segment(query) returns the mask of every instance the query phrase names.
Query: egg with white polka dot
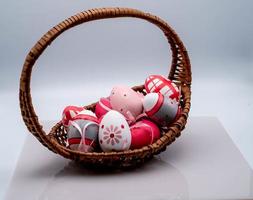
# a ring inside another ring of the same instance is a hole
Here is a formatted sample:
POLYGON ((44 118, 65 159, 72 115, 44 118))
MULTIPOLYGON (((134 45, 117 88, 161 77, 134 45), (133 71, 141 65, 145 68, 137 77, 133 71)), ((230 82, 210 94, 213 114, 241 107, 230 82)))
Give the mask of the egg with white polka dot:
POLYGON ((98 134, 99 139, 99 143, 101 148, 104 152, 117 151, 122 151, 127 150, 130 148, 131 142, 131 133, 130 128, 124 116, 120 113, 114 110, 111 110, 104 115, 100 123, 99 130, 99 136, 98 134))

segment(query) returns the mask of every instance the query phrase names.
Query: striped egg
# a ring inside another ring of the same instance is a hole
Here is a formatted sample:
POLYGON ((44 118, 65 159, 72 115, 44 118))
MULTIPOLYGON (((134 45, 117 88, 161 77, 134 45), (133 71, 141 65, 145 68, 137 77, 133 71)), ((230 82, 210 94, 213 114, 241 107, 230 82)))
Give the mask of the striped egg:
POLYGON ((67 142, 70 149, 79 151, 84 152, 91 152, 95 150, 97 148, 98 144, 98 137, 99 125, 95 122, 87 120, 81 119, 76 119, 71 121, 67 131, 67 142))
POLYGON ((82 111, 78 112, 78 113, 74 118, 73 116, 73 120, 81 119, 86 120, 92 121, 96 123, 98 123, 98 119, 96 115, 92 111, 84 109, 82 111))
POLYGON ((166 127, 170 124, 176 120, 179 115, 181 110, 178 102, 174 99, 165 96, 160 93, 148 93, 144 98, 143 102, 144 110, 148 117, 150 118, 159 124, 164 127, 166 127))
POLYGON ((100 118, 104 115, 109 111, 112 109, 110 102, 108 98, 100 98, 99 102, 97 102, 95 109, 95 113, 98 118, 100 118))
POLYGON ((68 127, 69 123, 70 120, 74 120, 73 119, 79 112, 83 110, 83 108, 82 107, 72 106, 68 106, 63 110, 62 117, 62 122, 65 127, 68 127))
POLYGON ((179 100, 180 94, 179 89, 175 83, 168 79, 163 76, 159 75, 151 75, 145 80, 145 84, 144 85, 147 92, 148 93, 160 93, 173 99, 179 100))

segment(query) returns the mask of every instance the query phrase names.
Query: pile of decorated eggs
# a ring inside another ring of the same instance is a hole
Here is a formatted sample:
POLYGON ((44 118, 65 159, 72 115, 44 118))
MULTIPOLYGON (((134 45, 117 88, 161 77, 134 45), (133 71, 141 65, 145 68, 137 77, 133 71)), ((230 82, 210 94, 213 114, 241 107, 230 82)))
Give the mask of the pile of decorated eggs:
POLYGON ((108 98, 100 98, 95 107, 95 111, 93 112, 77 106, 68 106, 64 109, 62 117, 62 124, 64 125, 67 132, 67 144, 70 149, 77 151, 85 152, 102 151, 106 152, 115 151, 124 151, 130 149, 138 149, 156 142, 161 136, 163 128, 166 128, 177 119, 180 114, 181 110, 179 102, 180 96, 180 90, 172 81, 160 75, 150 75, 145 81, 145 85, 146 95, 135 91, 131 88, 126 86, 114 86, 108 98))

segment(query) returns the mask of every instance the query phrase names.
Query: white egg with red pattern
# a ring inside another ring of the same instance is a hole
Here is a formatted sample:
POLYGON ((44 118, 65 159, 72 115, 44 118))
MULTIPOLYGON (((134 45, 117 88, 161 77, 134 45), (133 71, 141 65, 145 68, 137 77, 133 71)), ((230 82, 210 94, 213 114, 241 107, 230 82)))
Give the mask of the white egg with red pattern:
POLYGON ((97 139, 98 139, 98 135, 99 125, 95 122, 83 119, 76 119, 71 121, 70 120, 69 126, 67 129, 67 137, 68 147, 73 150, 75 150, 83 152, 91 152, 95 150, 97 148, 98 144, 97 139))
POLYGON ((65 127, 68 127, 69 125, 69 121, 73 120, 73 119, 78 113, 84 109, 83 107, 73 106, 68 106, 63 110, 62 117, 62 122, 65 127))
POLYGON ((144 98, 143 102, 144 110, 148 117, 150 118, 157 123, 164 127, 167 127, 173 122, 177 119, 181 112, 181 109, 179 104, 176 100, 165 96, 160 93, 148 93, 144 98))
POLYGON ((145 84, 144 85, 147 92, 148 93, 160 93, 171 98, 171 99, 175 99, 178 101, 180 97, 180 91, 176 84, 174 83, 169 79, 168 79, 161 75, 151 75, 145 80, 145 84))
POLYGON ((100 147, 104 152, 117 151, 122 151, 127 150, 130 148, 131 142, 131 132, 128 124, 124 116, 120 113, 116 111, 112 110, 111 110, 104 115, 100 123, 99 130, 99 135, 98 135, 100 147))

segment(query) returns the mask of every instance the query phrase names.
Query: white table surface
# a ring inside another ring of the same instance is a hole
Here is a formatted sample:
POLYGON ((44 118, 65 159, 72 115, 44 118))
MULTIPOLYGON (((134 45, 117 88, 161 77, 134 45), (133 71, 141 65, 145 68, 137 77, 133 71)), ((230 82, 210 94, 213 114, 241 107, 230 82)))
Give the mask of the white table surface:
MULTIPOLYGON (((50 152, 36 141, 31 135, 27 137, 22 151, 19 157, 14 174, 6 192, 5 199, 55 199, 125 199, 253 199, 253 171, 243 157, 226 132, 217 118, 211 117, 191 117, 181 137, 163 152, 152 160, 141 167, 131 171, 99 173, 86 169, 78 167, 75 163, 50 152)), ((47 127, 51 122, 44 123, 47 127)))

